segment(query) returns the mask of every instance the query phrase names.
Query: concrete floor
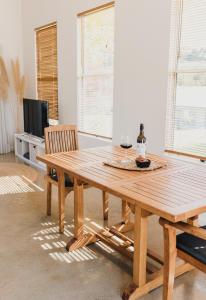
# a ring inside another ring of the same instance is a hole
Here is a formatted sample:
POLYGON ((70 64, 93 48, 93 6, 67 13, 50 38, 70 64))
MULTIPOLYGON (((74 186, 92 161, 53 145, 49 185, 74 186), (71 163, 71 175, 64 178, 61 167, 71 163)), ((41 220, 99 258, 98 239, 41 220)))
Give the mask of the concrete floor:
MULTIPOLYGON (((55 189, 53 195, 53 210, 52 217, 45 217, 45 192, 38 188, 44 187, 43 174, 20 163, 16 165, 14 155, 0 156, 0 226, 1 230, 0 247, 0 300, 48 300, 56 299, 61 300, 73 299, 78 300, 120 300, 123 289, 132 281, 132 266, 129 261, 111 249, 99 243, 74 253, 66 253, 65 244, 73 232, 73 193, 66 199, 66 231, 64 235, 59 235, 57 225, 57 197, 55 189), (3 175, 8 177, 6 183, 1 180, 3 175), (8 168, 4 164, 8 162, 8 168)), ((206 300, 206 292, 205 275, 197 271, 193 271, 176 279, 175 286, 174 299, 183 300, 206 300)), ((102 225, 102 216, 101 193, 94 189, 88 189, 85 195, 85 215, 87 227, 97 227, 102 225)), ((155 217, 151 217, 149 224, 149 246, 162 253, 162 232, 155 217)), ((120 221, 120 201, 111 196, 109 224, 120 221)), ((141 298, 145 300, 159 300, 162 296, 162 287, 141 298)), ((204 215, 201 222, 206 223, 206 219, 204 215)))

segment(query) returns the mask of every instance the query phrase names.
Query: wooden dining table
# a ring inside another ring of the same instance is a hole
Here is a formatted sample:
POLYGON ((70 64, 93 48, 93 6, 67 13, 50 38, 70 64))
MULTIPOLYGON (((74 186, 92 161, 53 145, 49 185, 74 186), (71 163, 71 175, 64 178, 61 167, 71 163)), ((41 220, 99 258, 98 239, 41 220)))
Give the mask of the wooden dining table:
MULTIPOLYGON (((133 260, 133 282, 126 288, 121 298, 133 300, 137 299, 163 284, 163 270, 164 260, 159 254, 148 248, 147 242, 148 236, 148 218, 152 215, 156 215, 172 222, 186 221, 192 223, 196 222, 198 215, 206 211, 206 167, 198 164, 185 161, 166 156, 160 156, 152 154, 147 155, 151 161, 162 166, 154 171, 131 171, 114 168, 105 164, 109 160, 121 160, 125 154, 124 150, 117 146, 109 146, 40 156, 39 155, 38 159, 57 171, 58 177, 59 221, 60 232, 64 232, 65 212, 64 177, 66 173, 73 179, 74 185, 74 238, 67 243, 67 251, 72 251, 100 240, 129 258, 133 260), (84 227, 83 196, 85 183, 90 185, 115 196, 127 205, 124 209, 127 213, 133 212, 134 216, 134 239, 130 238, 122 232, 121 227, 113 226, 104 228, 96 232, 84 232, 84 227), (153 268, 148 261, 148 257, 154 261, 156 265, 159 264, 159 269, 153 268)), ((176 277, 192 269, 190 265, 181 261, 176 268, 176 277)), ((132 149, 128 149, 128 155, 130 159, 135 159, 137 153, 132 149)))

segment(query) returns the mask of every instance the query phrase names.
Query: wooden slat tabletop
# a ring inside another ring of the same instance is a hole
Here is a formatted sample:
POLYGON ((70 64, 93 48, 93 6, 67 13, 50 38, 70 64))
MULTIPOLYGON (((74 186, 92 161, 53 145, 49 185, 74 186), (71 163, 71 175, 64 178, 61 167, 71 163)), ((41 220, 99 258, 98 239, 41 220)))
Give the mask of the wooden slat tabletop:
MULTIPOLYGON (((54 167, 60 167, 65 171, 94 186, 106 190, 119 197, 124 198, 134 204, 137 204, 148 211, 156 214, 173 222, 175 222, 189 218, 202 212, 206 211, 206 167, 172 158, 168 157, 160 157, 156 155, 147 155, 151 160, 168 165, 158 170, 141 172, 135 171, 127 171, 114 168, 103 164, 103 162, 109 159, 121 159, 124 155, 124 150, 119 147, 110 147, 101 147, 79 151, 75 151, 41 156, 38 159, 54 167)), ((131 158, 135 158, 135 150, 129 149, 127 155, 131 158)))

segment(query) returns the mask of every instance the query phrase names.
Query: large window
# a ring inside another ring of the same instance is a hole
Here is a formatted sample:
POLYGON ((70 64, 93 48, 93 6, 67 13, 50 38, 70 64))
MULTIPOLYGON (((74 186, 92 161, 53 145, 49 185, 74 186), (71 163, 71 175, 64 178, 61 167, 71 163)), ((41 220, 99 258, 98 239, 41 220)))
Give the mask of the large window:
POLYGON ((78 15, 78 125, 79 131, 93 135, 111 138, 112 136, 113 99, 113 65, 114 43, 114 8, 112 3, 107 6, 104 6, 94 10, 83 13, 78 15))
POLYGON ((179 152, 187 155, 196 156, 200 158, 206 158, 206 0, 173 0, 172 21, 171 61, 170 62, 170 83, 168 107, 166 141, 166 150, 179 152))
POLYGON ((47 100, 49 105, 49 118, 54 120, 58 120, 58 89, 57 66, 57 27, 56 23, 53 23, 37 29, 36 30, 36 52, 37 74, 37 91, 38 99, 43 100, 47 100))

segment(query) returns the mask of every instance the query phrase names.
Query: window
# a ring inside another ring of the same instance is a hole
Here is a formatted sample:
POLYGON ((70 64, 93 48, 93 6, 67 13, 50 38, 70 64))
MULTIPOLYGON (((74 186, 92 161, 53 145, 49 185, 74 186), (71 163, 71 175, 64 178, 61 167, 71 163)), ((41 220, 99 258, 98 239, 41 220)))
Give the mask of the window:
POLYGON ((83 13, 78 15, 78 87, 78 128, 80 132, 108 138, 112 138, 113 100, 113 64, 114 42, 114 9, 113 3, 106 6, 102 6, 97 9, 83 13))
POLYGON ((167 119, 166 148, 169 151, 173 151, 200 158, 206 158, 206 0, 173 0, 171 56, 170 67, 170 76, 167 119))
POLYGON ((58 89, 57 66, 57 26, 55 22, 46 26, 36 29, 36 52, 37 74, 37 91, 38 99, 43 100, 47 100, 49 107, 49 119, 58 120, 58 89))

